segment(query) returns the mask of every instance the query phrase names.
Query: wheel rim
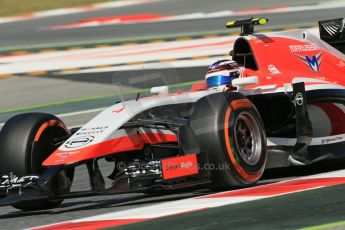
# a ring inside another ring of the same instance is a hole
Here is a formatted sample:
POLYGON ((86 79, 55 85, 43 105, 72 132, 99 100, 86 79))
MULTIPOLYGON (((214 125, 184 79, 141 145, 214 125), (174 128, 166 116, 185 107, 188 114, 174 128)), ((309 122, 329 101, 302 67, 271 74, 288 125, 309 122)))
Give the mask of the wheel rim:
POLYGON ((262 140, 259 127, 255 118, 248 112, 243 111, 236 117, 235 124, 235 143, 240 156, 245 163, 249 165, 256 165, 260 161, 262 149, 262 140))

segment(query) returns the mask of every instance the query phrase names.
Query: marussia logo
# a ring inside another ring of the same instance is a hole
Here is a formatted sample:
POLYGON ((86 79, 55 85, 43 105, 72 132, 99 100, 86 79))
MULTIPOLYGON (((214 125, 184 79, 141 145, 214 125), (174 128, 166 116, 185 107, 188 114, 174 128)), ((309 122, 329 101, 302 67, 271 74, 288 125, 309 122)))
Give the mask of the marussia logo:
POLYGON ((294 54, 301 59, 303 63, 310 67, 314 72, 320 72, 320 67, 322 60, 322 52, 321 52, 317 54, 312 56, 313 57, 305 56, 294 54))
POLYGON ((66 142, 65 147, 68 148, 76 148, 81 147, 90 143, 94 140, 94 136, 88 135, 86 136, 81 136, 73 139, 66 142))

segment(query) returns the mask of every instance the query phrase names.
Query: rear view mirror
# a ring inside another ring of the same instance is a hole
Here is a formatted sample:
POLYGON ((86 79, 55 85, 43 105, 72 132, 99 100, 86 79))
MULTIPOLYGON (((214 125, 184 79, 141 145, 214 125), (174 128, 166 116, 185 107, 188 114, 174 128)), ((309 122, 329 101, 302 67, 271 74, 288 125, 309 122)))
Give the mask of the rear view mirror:
POLYGON ((152 87, 150 92, 153 94, 157 94, 161 95, 170 93, 169 92, 169 90, 168 86, 160 86, 156 87, 152 87))

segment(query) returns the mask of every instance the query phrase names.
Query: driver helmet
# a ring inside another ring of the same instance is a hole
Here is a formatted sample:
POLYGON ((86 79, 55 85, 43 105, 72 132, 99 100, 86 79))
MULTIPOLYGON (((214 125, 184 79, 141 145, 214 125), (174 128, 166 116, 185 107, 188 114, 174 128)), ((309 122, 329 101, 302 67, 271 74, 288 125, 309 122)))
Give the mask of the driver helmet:
POLYGON ((243 68, 239 67, 238 63, 235 61, 226 59, 224 60, 219 60, 211 65, 208 69, 207 74, 206 72, 205 78, 206 84, 208 89, 216 89, 223 90, 227 88, 228 89, 234 89, 236 88, 231 85, 232 80, 241 76, 243 71, 243 68))

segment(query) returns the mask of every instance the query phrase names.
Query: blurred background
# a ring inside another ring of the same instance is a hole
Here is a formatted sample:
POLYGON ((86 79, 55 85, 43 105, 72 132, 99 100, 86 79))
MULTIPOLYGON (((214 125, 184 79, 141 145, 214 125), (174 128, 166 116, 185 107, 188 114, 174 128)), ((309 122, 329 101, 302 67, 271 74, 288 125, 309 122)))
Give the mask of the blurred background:
MULTIPOLYGON (((230 20, 252 17, 266 17, 270 19, 270 23, 257 28, 258 32, 268 33, 296 29, 308 29, 318 35, 317 20, 342 17, 345 7, 345 2, 341 0, 268 0, 264 1, 246 0, 239 1, 223 0, 119 0, 112 1, 102 0, 0 0, 0 125, 14 114, 27 111, 42 111, 57 114, 85 111, 96 111, 116 101, 119 89, 113 85, 121 86, 121 92, 130 95, 145 91, 154 84, 169 84, 172 88, 189 87, 193 82, 202 80, 208 66, 215 60, 229 58, 228 54, 239 30, 226 30, 225 23, 230 20), (153 75, 156 80, 147 82, 153 75)), ((67 118, 68 125, 80 125, 94 115, 85 113, 85 119, 76 120, 67 118)))
MULTIPOLYGON (((345 0, 175 0, 0 0, 0 129, 9 117, 19 113, 34 111, 48 112, 58 115, 70 128, 82 125, 102 110, 120 99, 119 93, 127 99, 138 93, 145 94, 152 85, 169 85, 170 89, 187 88, 197 81, 202 81, 208 66, 216 60, 230 58, 229 53, 238 34, 238 30, 227 30, 224 25, 227 21, 253 17, 265 17, 271 19, 268 24, 255 28, 260 33, 272 33, 290 30, 308 30, 318 36, 317 21, 326 19, 345 17, 345 0)), ((24 228, 105 212, 108 204, 116 204, 116 200, 102 200, 94 205, 91 201, 73 201, 68 204, 74 208, 62 205, 52 220, 49 212, 35 213, 23 215, 12 209, 0 208, 1 222, 3 229, 15 229, 24 228)), ((128 195, 124 198, 117 198, 125 202, 137 195, 128 195)))
POLYGON ((152 86, 143 81, 132 85, 129 78, 159 72, 166 84, 172 84, 176 87, 189 85, 193 82, 203 79, 207 66, 217 59, 229 58, 228 54, 237 35, 237 30, 226 30, 225 23, 229 20, 259 16, 270 18, 268 25, 257 28, 259 32, 268 32, 309 28, 317 34, 316 24, 318 20, 344 16, 345 1, 334 0, 268 0, 264 1, 244 0, 240 1, 218 0, 120 0, 113 1, 101 0, 58 0, 0 0, 0 124, 15 113, 34 110, 51 112, 57 114, 104 107, 112 103, 117 93, 113 83, 120 82, 124 92, 135 93, 152 86))

